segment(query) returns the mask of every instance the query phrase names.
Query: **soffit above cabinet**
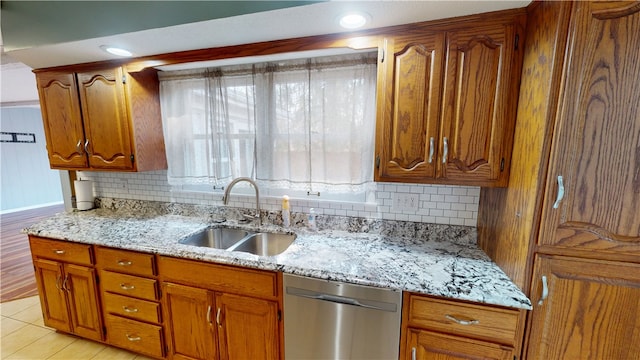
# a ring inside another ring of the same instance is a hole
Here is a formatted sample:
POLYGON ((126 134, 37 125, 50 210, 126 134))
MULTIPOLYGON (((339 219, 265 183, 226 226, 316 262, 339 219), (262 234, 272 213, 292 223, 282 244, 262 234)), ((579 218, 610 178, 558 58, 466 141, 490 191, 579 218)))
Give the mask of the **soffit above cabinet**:
MULTIPOLYGON (((46 27, 34 27, 33 20, 23 13, 23 21, 7 21, 12 1, 3 1, 2 18, 2 31, 6 34, 4 48, 10 56, 35 69, 115 59, 114 56, 101 51, 99 45, 116 45, 127 48, 137 57, 200 49, 344 32, 337 23, 336 18, 347 11, 359 10, 368 14, 372 21, 362 29, 369 29, 467 15, 527 6, 531 0, 509 1, 306 1, 296 1, 291 4, 275 4, 288 2, 268 1, 274 8, 270 10, 264 6, 256 11, 250 3, 265 3, 261 1, 242 1, 248 6, 244 13, 231 14, 221 18, 209 20, 197 18, 177 20, 180 24, 167 23, 150 26, 146 21, 157 16, 153 2, 142 2, 149 5, 146 13, 140 17, 139 25, 121 26, 115 33, 107 11, 97 15, 74 11, 73 15, 62 13, 55 6, 50 9, 50 17, 59 19, 46 27), (79 26, 71 19, 84 19, 81 25, 90 30, 77 29, 75 33, 86 31, 90 34, 101 34, 88 39, 68 38, 58 38, 54 40, 12 43, 11 34, 21 30, 36 35, 48 32, 55 33, 68 32, 68 26, 79 26)), ((185 8, 196 2, 181 2, 185 8)), ((234 3, 225 1, 212 3, 234 3)), ((124 3, 117 1, 104 3, 124 3)))

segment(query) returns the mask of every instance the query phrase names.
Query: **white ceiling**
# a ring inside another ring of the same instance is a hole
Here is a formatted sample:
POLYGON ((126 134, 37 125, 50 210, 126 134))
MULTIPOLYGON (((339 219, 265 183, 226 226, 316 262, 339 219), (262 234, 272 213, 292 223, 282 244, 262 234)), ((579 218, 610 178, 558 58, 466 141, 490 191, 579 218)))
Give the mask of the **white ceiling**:
POLYGON ((199 22, 78 41, 19 49, 8 52, 10 56, 34 69, 112 59, 116 57, 100 50, 99 45, 116 45, 131 50, 136 57, 181 51, 251 43, 265 41, 344 32, 335 21, 338 16, 350 10, 358 10, 368 13, 373 21, 364 28, 376 28, 486 12, 527 6, 531 0, 507 1, 448 1, 444 0, 436 1, 422 0, 418 1, 333 1, 199 22))

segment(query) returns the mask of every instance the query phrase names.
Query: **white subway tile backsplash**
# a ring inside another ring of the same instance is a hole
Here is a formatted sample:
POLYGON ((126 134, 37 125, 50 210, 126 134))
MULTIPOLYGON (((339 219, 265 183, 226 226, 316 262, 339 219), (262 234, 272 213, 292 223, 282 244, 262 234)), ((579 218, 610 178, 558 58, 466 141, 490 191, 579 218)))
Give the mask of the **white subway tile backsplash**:
MULTIPOLYGON (((396 183, 377 183, 374 196, 368 198, 376 202, 361 203, 321 200, 291 199, 291 208, 293 212, 308 212, 310 208, 315 208, 318 214, 385 219, 416 222, 476 226, 480 191, 480 187, 462 186, 405 184, 396 183), (418 195, 419 202, 418 211, 393 211, 393 196, 397 193, 410 193, 418 195)), ((166 171, 153 171, 155 172, 135 173, 79 172, 80 178, 94 180, 96 197, 104 197, 208 205, 221 205, 222 192, 211 193, 182 191, 173 188, 168 184, 166 171)), ((253 196, 239 195, 234 194, 229 205, 235 207, 255 208, 255 201, 253 196)), ((261 206, 263 210, 276 211, 280 210, 281 198, 261 196, 261 206)))

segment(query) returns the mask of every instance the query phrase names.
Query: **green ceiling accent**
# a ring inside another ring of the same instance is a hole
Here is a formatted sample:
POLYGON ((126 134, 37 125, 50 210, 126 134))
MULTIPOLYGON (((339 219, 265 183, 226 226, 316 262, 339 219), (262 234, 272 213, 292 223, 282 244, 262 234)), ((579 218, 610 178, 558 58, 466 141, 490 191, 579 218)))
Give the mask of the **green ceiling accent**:
MULTIPOLYGON (((81 40, 137 31, 221 18, 311 4, 327 0, 311 1, 9 1, 1 0, 1 22, 3 39, 6 50, 81 40)), ((194 34, 194 36, 207 36, 207 34, 194 34)))

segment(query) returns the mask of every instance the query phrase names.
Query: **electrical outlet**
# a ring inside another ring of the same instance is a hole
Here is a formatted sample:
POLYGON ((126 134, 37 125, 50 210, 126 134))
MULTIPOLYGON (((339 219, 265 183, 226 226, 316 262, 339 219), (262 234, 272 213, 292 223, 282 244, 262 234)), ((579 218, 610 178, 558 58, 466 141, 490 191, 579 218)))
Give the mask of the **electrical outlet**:
POLYGON ((417 212, 419 205, 419 195, 410 193, 394 193, 393 198, 393 205, 392 209, 397 212, 417 212))
POLYGON ((117 178, 113 180, 114 184, 115 189, 116 189, 121 192, 128 192, 128 181, 125 179, 124 179, 117 178))

